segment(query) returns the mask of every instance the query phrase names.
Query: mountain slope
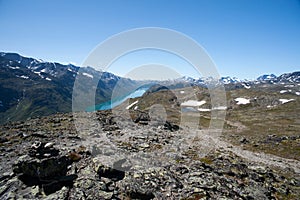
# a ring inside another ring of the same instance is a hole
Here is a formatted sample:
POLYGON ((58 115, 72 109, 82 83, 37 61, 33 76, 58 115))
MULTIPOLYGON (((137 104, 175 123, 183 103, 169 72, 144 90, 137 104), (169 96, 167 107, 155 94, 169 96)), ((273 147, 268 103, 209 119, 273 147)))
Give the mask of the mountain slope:
POLYGON ((118 81, 122 80, 122 83, 126 84, 126 88, 129 89, 135 85, 135 82, 128 79, 122 79, 119 77, 107 72, 100 72, 90 67, 82 68, 79 72, 79 67, 72 65, 64 65, 52 62, 46 62, 30 58, 24 57, 14 53, 0 53, 0 123, 4 123, 9 121, 24 120, 30 117, 32 117, 48 115, 59 112, 71 112, 72 108, 72 94, 73 86, 76 76, 80 73, 85 79, 82 89, 90 88, 94 84, 98 85, 96 92, 96 102, 99 103, 110 99, 114 87, 118 81), (99 80, 99 82, 94 83, 99 80))

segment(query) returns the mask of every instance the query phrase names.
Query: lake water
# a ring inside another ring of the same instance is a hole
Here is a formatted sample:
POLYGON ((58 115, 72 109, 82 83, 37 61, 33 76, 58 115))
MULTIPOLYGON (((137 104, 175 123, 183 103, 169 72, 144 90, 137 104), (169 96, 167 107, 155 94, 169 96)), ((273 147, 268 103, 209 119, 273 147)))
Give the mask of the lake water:
POLYGON ((115 98, 97 105, 89 107, 85 110, 89 112, 97 110, 106 110, 111 109, 121 104, 125 101, 130 98, 134 98, 142 96, 149 88, 150 87, 141 87, 143 88, 139 88, 131 93, 127 95, 120 97, 115 98))

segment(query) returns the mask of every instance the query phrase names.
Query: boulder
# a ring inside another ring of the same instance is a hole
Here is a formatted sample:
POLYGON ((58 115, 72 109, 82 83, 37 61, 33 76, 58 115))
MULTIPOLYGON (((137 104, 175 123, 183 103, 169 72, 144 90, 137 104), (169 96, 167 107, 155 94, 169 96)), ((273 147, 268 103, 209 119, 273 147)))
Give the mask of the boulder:
POLYGON ((28 176, 41 179, 57 177, 66 175, 67 171, 67 167, 69 164, 69 159, 65 156, 61 156, 46 158, 42 159, 32 158, 26 155, 25 156, 21 156, 13 166, 13 169, 14 173, 18 174, 22 174, 28 176))

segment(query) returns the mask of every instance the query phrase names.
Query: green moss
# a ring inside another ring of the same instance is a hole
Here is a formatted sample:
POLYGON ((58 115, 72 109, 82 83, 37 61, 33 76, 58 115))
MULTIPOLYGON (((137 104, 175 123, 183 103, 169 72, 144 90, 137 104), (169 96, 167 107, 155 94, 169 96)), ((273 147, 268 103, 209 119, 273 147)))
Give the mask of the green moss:
POLYGON ((213 160, 207 157, 202 157, 204 158, 200 158, 200 161, 204 163, 209 165, 213 163, 213 160))

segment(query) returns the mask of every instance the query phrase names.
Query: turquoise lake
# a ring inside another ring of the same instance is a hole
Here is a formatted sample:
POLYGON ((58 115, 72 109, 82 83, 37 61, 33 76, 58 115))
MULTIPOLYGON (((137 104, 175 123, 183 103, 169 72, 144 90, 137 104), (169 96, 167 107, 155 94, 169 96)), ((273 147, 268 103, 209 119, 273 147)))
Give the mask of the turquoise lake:
POLYGON ((113 108, 121 104, 125 101, 130 98, 134 98, 142 96, 149 88, 150 87, 141 87, 131 93, 127 95, 115 98, 105 102, 101 103, 97 105, 88 107, 86 110, 86 111, 91 112, 97 110, 108 110, 113 108))

